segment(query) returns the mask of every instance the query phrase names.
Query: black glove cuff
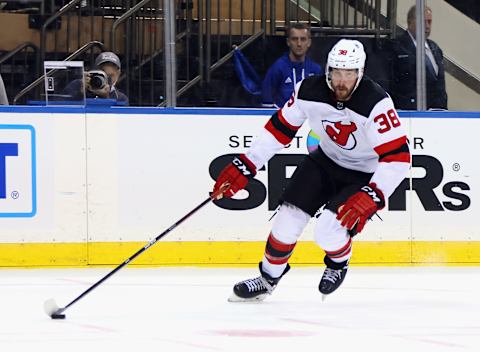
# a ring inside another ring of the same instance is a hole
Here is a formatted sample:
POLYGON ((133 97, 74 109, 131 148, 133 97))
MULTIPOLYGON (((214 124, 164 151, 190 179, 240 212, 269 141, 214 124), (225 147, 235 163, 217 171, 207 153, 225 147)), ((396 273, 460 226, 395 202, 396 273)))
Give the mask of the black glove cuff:
POLYGON ((369 183, 371 184, 361 187, 361 191, 365 193, 374 201, 376 205, 378 210, 383 209, 385 206, 385 201, 383 193, 377 188, 375 183, 369 183))
POLYGON ((254 164, 243 154, 237 156, 232 160, 232 164, 246 177, 249 178, 253 178, 256 174, 256 168, 254 164))

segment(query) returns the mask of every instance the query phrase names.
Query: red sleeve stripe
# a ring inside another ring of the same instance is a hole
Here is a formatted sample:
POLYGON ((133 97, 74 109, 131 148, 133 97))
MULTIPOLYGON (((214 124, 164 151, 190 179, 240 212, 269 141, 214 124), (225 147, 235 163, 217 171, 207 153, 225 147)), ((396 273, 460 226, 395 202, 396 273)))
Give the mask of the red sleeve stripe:
POLYGON ((403 145, 407 143, 407 139, 405 135, 401 137, 383 144, 374 148, 375 152, 380 156, 387 153, 399 148, 403 145))
POLYGON ((291 130, 295 131, 296 132, 302 126, 296 126, 292 125, 287 121, 283 115, 282 110, 283 109, 279 109, 278 111, 278 115, 279 121, 291 130))
POLYGON ((281 144, 286 145, 290 143, 293 138, 291 138, 285 135, 274 127, 271 121, 270 121, 265 125, 265 129, 271 133, 281 144))
POLYGON ((410 163, 410 153, 406 152, 402 152, 402 153, 388 155, 384 157, 379 160, 381 162, 401 162, 410 163))
POLYGON ((265 252, 265 257, 268 261, 270 263, 275 265, 279 265, 287 263, 290 257, 290 255, 289 255, 286 257, 281 258, 272 256, 267 252, 265 252))
POLYGON ((265 126, 265 127, 281 144, 285 145, 289 144, 294 137, 297 131, 301 127, 294 126, 288 123, 283 116, 281 110, 279 110, 273 114, 265 126))

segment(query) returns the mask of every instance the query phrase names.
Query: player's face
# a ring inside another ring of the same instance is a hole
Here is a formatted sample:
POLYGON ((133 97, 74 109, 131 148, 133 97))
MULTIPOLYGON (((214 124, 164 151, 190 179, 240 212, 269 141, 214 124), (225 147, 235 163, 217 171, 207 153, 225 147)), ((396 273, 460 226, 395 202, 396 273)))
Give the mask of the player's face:
POLYGON ((311 40, 307 29, 298 29, 292 28, 287 39, 287 44, 290 48, 290 52, 296 57, 300 59, 304 57, 307 51, 311 44, 311 40))
POLYGON ((331 71, 331 84, 335 94, 337 100, 346 100, 350 96, 357 81, 358 75, 358 69, 342 69, 332 68, 331 71))

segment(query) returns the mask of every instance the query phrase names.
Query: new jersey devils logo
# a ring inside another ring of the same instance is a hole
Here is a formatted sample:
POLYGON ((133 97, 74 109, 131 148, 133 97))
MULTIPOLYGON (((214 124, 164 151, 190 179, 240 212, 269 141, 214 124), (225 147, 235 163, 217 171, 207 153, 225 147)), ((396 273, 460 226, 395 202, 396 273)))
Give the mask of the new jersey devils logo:
POLYGON ((357 126, 354 122, 350 122, 347 124, 342 124, 342 122, 333 122, 324 120, 322 123, 325 130, 328 135, 336 144, 342 148, 347 150, 351 150, 355 147, 357 143, 353 132, 357 130, 357 126))

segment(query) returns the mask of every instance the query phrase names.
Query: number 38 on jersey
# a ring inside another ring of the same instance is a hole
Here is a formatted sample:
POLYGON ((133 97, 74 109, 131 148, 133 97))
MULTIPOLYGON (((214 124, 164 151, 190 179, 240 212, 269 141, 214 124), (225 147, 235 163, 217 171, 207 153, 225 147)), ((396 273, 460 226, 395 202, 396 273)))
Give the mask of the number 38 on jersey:
POLYGON ((384 133, 389 131, 393 128, 399 127, 401 124, 396 112, 395 109, 389 109, 386 114, 383 113, 379 115, 374 118, 374 122, 379 126, 378 131, 380 133, 384 133))

